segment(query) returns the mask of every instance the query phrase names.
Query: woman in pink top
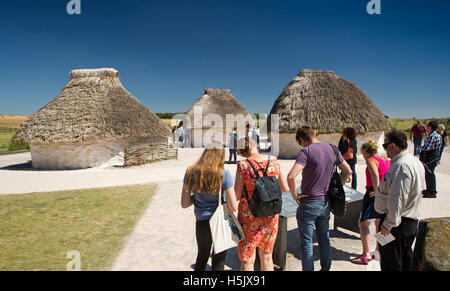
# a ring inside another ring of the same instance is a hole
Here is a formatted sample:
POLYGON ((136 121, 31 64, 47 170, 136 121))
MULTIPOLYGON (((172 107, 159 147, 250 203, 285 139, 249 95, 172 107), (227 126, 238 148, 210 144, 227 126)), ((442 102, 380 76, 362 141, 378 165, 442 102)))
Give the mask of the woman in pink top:
MULTIPOLYGON (((359 224, 361 238, 363 249, 362 255, 359 256, 351 260, 351 263, 367 265, 373 257, 370 256, 370 248, 369 244, 370 234, 369 228, 371 219, 375 219, 376 228, 377 230, 380 221, 381 215, 375 211, 374 207, 375 195, 376 190, 381 182, 383 177, 390 167, 390 163, 388 159, 377 154, 378 148, 376 140, 372 140, 362 145, 361 150, 363 156, 366 161, 367 166, 366 171, 366 193, 363 200, 363 204, 359 224)), ((378 252, 378 243, 376 249, 378 252)))

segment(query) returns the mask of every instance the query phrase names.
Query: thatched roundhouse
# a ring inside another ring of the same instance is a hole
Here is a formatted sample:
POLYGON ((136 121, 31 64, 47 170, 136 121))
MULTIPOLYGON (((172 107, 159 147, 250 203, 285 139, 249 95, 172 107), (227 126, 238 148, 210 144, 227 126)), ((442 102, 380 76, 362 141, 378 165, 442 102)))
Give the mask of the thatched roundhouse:
POLYGON ((58 96, 28 119, 12 139, 16 141, 23 141, 30 144, 33 167, 45 169, 78 169, 114 165, 122 165, 127 166, 141 164, 159 160, 177 158, 177 151, 168 146, 169 129, 155 114, 151 112, 123 87, 118 76, 118 71, 111 69, 94 69, 90 70, 75 70, 71 72, 71 79, 58 96))
POLYGON ((205 147, 204 142, 205 138, 222 142, 227 144, 228 135, 236 125, 242 136, 245 134, 245 124, 254 125, 254 119, 245 108, 231 93, 230 89, 217 89, 207 88, 204 93, 191 107, 186 114, 189 118, 190 122, 187 126, 190 140, 187 142, 193 147, 205 147))
MULTIPOLYGON (((342 132, 345 127, 353 127, 359 133, 358 140, 358 148, 364 142, 370 139, 377 139, 381 145, 384 131, 389 130, 389 125, 384 115, 363 91, 354 84, 339 77, 333 71, 317 71, 304 69, 286 86, 275 103, 270 114, 279 114, 279 156, 285 158, 293 158, 298 154, 300 147, 295 139, 297 129, 302 126, 309 126, 317 130, 321 141, 330 143, 337 144, 342 132)), ((268 130, 271 130, 271 119, 268 117, 268 130)))

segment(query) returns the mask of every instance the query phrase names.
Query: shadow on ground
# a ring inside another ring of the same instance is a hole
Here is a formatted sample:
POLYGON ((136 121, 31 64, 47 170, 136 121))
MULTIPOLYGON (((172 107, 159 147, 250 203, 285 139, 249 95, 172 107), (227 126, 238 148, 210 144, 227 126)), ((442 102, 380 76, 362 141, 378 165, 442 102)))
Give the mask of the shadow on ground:
POLYGON ((4 167, 0 167, 0 170, 13 170, 22 171, 26 170, 31 171, 33 170, 34 171, 36 170, 32 168, 32 164, 31 160, 25 163, 11 165, 4 167))
MULTIPOLYGON (((347 252, 335 247, 333 242, 337 240, 337 239, 342 240, 342 239, 359 240, 359 236, 353 235, 336 230, 330 230, 330 240, 332 248, 332 261, 348 261, 352 258, 358 256, 359 254, 347 252)), ((294 256, 297 260, 301 260, 301 255, 299 237, 297 228, 292 230, 288 231, 287 238, 287 256, 294 256)), ((240 270, 241 264, 238 256, 238 252, 237 247, 228 250, 225 264, 226 268, 230 268, 231 270, 236 271, 240 270)), ((314 243, 313 247, 314 257, 315 262, 320 260, 319 251, 319 246, 318 246, 316 237, 314 234, 314 243)), ((206 270, 207 271, 211 271, 211 266, 212 265, 208 264, 206 270)), ((255 265, 255 271, 260 269, 257 262, 255 265)), ((196 264, 193 264, 190 266, 193 271, 196 264)))
MULTIPOLYGON (((360 240, 359 236, 349 234, 336 230, 330 230, 330 240, 332 252, 332 261, 346 261, 350 260, 350 258, 358 256, 360 254, 346 252, 336 247, 335 241, 345 239, 356 240, 360 240)), ((287 249, 288 256, 291 255, 295 257, 296 259, 301 260, 301 255, 299 235, 297 228, 289 231, 288 230, 287 249)), ((316 261, 320 260, 319 253, 319 247, 317 243, 316 235, 314 235, 313 248, 314 256, 314 260, 316 261)))

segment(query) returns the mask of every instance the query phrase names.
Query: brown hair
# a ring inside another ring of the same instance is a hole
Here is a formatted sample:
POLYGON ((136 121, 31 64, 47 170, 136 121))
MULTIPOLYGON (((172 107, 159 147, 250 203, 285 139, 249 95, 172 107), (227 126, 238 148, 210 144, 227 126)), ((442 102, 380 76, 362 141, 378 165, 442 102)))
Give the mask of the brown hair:
POLYGON ((297 130, 296 137, 297 142, 300 143, 300 138, 302 139, 306 142, 311 142, 313 137, 315 137, 315 131, 311 128, 307 126, 303 126, 297 130))
POLYGON ((193 165, 187 169, 187 172, 185 184, 185 190, 191 193, 195 190, 201 193, 215 194, 219 194, 223 180, 223 175, 225 159, 225 150, 223 146, 220 142, 212 142, 207 147, 198 161, 193 165))
POLYGON ((357 135, 355 129, 350 127, 346 127, 348 128, 344 128, 343 133, 343 135, 351 140, 355 140, 357 135))
POLYGON ((378 145, 377 141, 373 140, 371 140, 365 143, 361 146, 361 152, 364 152, 372 156, 376 155, 378 152, 378 145))
POLYGON ((254 140, 247 136, 247 137, 239 139, 238 144, 238 153, 243 156, 249 156, 252 149, 256 147, 256 144, 254 140))

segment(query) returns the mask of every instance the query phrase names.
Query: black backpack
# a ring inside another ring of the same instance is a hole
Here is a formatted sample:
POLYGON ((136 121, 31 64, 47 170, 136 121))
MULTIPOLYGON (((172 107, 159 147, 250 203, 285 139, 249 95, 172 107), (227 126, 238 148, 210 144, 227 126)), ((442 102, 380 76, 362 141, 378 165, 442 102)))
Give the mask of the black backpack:
POLYGON ((244 183, 244 188, 247 198, 250 210, 252 214, 255 218, 260 218, 273 216, 281 213, 282 205, 282 192, 279 184, 275 176, 267 176, 267 170, 269 166, 270 162, 270 155, 269 160, 266 168, 262 176, 259 175, 259 171, 264 169, 256 170, 254 166, 248 159, 246 160, 250 165, 254 171, 257 177, 255 181, 255 189, 251 200, 247 191, 244 183))
POLYGON ((331 205, 331 210, 333 214, 337 217, 344 217, 346 210, 346 197, 341 178, 338 172, 338 166, 339 162, 338 155, 338 150, 334 145, 329 145, 333 148, 334 154, 334 161, 335 159, 334 168, 334 172, 332 176, 327 194, 329 200, 331 205))

